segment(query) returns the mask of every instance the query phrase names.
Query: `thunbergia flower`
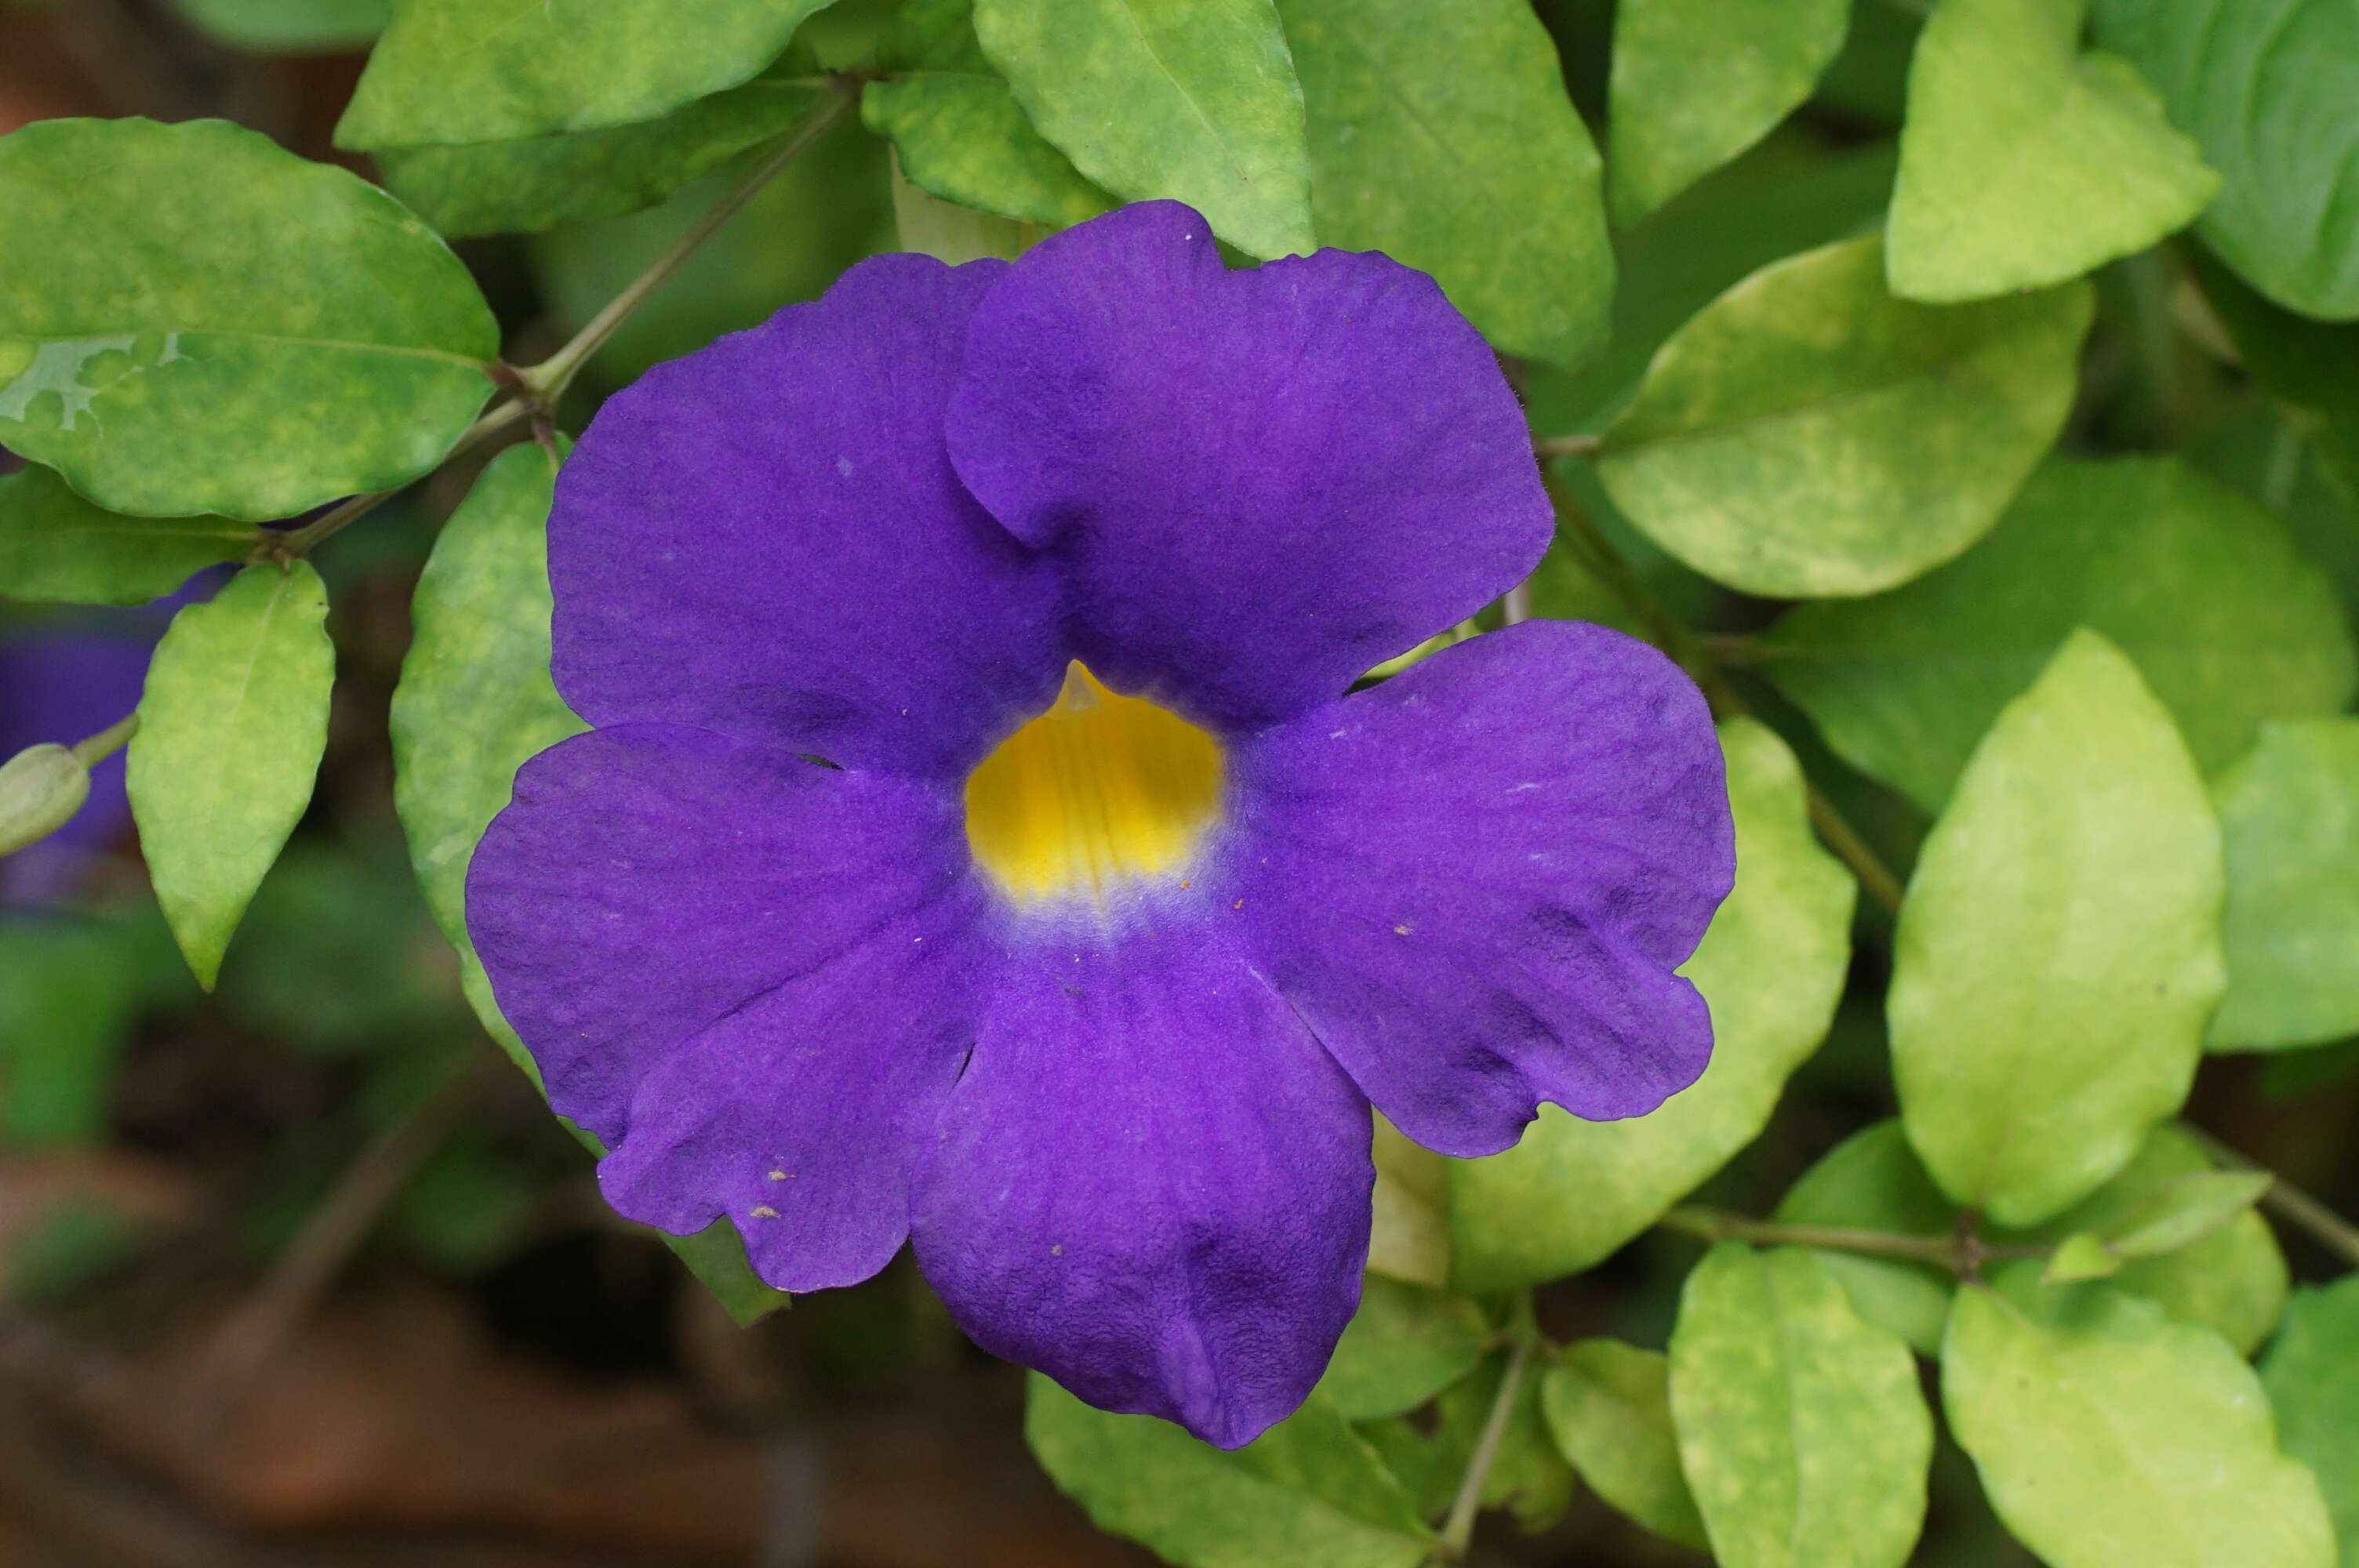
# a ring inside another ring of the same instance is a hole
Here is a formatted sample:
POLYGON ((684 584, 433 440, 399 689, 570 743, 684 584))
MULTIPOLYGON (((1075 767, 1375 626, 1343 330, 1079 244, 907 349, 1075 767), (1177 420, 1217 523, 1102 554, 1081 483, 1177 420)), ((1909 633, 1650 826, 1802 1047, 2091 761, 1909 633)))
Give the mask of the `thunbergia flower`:
POLYGON ((1427 277, 1379 255, 1329 252, 1231 272, 1190 209, 1150 202, 1050 237, 1013 265, 886 255, 856 265, 822 298, 657 370, 606 404, 562 470, 549 527, 556 682, 592 729, 530 761, 473 862, 470 924, 506 1014, 535 1053, 554 1106, 606 1142, 600 1184, 619 1212, 674 1233, 733 1218, 762 1278, 793 1292, 853 1283, 878 1271, 904 1243, 972 1338, 1107 1409, 1159 1414, 1223 1446, 1245 1443, 1304 1400, 1355 1305, 1371 1220, 1371 1102, 1415 1141, 1455 1156, 1502 1150, 1548 1100, 1590 1119, 1642 1115, 1698 1076, 1711 1049, 1706 1006, 1676 974, 1732 882, 1732 832, 1713 730, 1695 688, 1647 645, 1587 623, 1531 622, 1466 641, 1352 696, 1363 672, 1472 614, 1533 568, 1552 529, 1520 412, 1488 349, 1427 277))

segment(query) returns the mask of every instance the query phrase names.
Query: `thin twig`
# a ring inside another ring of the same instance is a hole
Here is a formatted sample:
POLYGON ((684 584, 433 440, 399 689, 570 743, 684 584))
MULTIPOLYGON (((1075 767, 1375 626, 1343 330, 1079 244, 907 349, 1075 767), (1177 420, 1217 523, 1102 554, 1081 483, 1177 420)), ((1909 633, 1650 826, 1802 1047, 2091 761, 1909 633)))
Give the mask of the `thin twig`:
MULTIPOLYGON (((321 543, 399 492, 397 489, 351 497, 300 528, 277 535, 265 535, 253 557, 256 561, 288 562, 308 556, 321 543)), ((521 398, 504 403, 483 415, 466 430, 441 460, 445 462, 470 450, 531 414, 531 403, 521 398)))
POLYGON ((1533 449, 1536 457, 1543 461, 1559 457, 1585 457, 1594 454, 1602 445, 1601 438, 1593 435, 1577 434, 1559 437, 1536 437, 1533 440, 1533 449))
POLYGON ((1509 1355, 1500 1384, 1446 1519, 1430 1560, 1446 1563, 1461 1563, 1466 1554, 1485 1486, 1503 1445, 1506 1428, 1534 1348, 1534 1336, 1527 1334, 1519 1336, 1509 1355))
POLYGON ((2261 1206, 2301 1230, 2354 1268, 2359 1268, 2359 1227, 2297 1185, 2208 1133, 2190 1127, 2191 1135, 2222 1164, 2236 1169, 2261 1172, 2271 1176, 2271 1184, 2258 1200, 2261 1206))
POLYGON ((136 710, 101 731, 72 745, 70 749, 85 768, 111 755, 129 742, 140 727, 139 716, 136 710))
POLYGON ((582 365, 676 270, 773 178, 838 122, 858 99, 862 79, 846 75, 831 79, 824 97, 739 184, 719 200, 669 248, 591 319, 570 341, 545 362, 522 373, 542 405, 552 406, 582 365))
POLYGON ((234 1407, 264 1366, 301 1323, 334 1276, 413 1175, 455 1128, 490 1076, 491 1058, 480 1054, 449 1071, 434 1088, 366 1144, 277 1260, 270 1275, 223 1321, 192 1384, 187 1408, 190 1429, 198 1434, 211 1433, 234 1407))
POLYGON ((1874 900, 1890 915, 1898 915, 1906 890, 1897 876, 1815 784, 1808 785, 1807 801, 1811 821, 1824 842, 1850 868, 1874 900))
POLYGON ((1722 1211, 1698 1206, 1680 1206, 1665 1213, 1658 1224, 1709 1242, 1734 1239, 1765 1246, 1791 1245, 1925 1262, 1965 1274, 1981 1260, 2048 1257, 2053 1249, 2031 1244, 1985 1245, 1971 1233, 1920 1236, 1862 1228, 1784 1224, 1756 1221, 1722 1211))

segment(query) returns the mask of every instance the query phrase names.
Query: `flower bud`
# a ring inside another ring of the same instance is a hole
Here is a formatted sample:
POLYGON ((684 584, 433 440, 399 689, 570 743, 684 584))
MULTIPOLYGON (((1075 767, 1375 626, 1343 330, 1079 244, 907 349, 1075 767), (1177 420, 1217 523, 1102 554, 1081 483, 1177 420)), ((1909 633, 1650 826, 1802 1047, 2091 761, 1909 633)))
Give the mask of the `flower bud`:
POLYGON ((39 743, 0 764, 0 855, 10 853, 57 831, 79 811, 89 795, 89 770, 67 746, 39 743))

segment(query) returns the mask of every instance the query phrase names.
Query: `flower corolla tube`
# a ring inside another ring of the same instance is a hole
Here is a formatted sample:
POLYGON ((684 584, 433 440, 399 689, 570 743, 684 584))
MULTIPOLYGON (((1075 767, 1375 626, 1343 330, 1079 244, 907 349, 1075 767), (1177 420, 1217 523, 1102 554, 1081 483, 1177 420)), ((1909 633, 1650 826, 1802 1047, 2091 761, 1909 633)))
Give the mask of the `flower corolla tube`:
POLYGON ((1428 277, 1380 255, 1329 252, 1230 271, 1190 208, 1148 202, 1051 236, 1012 265, 886 254, 851 268, 825 297, 653 371, 604 405, 560 473, 549 533, 556 683, 590 730, 530 760, 472 863, 469 923, 503 1011, 536 1056, 553 1107, 604 1141, 601 1188, 621 1214, 677 1234, 731 1218, 759 1276, 790 1292, 846 1285, 877 1273, 904 1243, 968 1335, 1108 1410, 1157 1413, 1224 1447, 1245 1443, 1305 1399, 1355 1306, 1372 1216, 1371 1104, 1419 1144, 1458 1157, 1506 1148, 1546 1100, 1592 1119, 1642 1115, 1696 1077, 1711 1051, 1706 1004, 1678 974, 1733 881, 1732 831, 1714 730, 1696 688, 1649 646, 1593 624, 1533 621, 1464 641, 1362 691, 1363 673, 1470 616, 1532 569, 1553 526, 1519 408, 1490 351, 1428 277))

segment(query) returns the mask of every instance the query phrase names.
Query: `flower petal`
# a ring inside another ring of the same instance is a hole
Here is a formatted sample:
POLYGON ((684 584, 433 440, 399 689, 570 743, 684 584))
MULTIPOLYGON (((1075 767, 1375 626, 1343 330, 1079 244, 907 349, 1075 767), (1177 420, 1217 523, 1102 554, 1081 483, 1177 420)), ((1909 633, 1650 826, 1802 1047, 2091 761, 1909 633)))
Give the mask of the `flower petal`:
POLYGON ((950 453, 966 484, 1015 535, 1063 558, 1072 589, 1074 654, 1115 689, 1152 696, 1201 724, 1249 730, 1339 696, 1363 671, 1471 614, 1536 565, 1552 529, 1522 415, 1488 348, 1429 278, 1380 255, 1329 252, 1227 272, 1201 217, 1175 202, 1130 206, 1040 243, 996 283, 975 311, 947 426, 950 453))
POLYGON ((503 1011, 541 1066, 552 1106, 607 1142, 601 1184, 619 1211, 671 1231, 695 1230, 725 1209, 745 1233, 758 1273, 788 1290, 852 1282, 884 1265, 907 1233, 908 1182, 973 1037, 973 1000, 989 954, 974 938, 988 901, 966 858, 954 792, 886 776, 831 769, 698 728, 639 724, 579 735, 537 756, 519 773, 515 801, 492 823, 470 868, 469 925, 503 1011))
POLYGON ((1100 1408, 1162 1415, 1219 1446, 1236 1447, 1295 1409, 1317 1379, 1354 1306, 1367 1243, 1374 1175, 1366 1101, 1206 916, 1172 903, 1119 931, 1068 927, 1069 941, 1014 954, 943 1120, 942 1141, 919 1182, 913 1235, 919 1261, 964 1330, 987 1351, 1041 1369, 1100 1408))
POLYGON ((969 312, 1004 264, 978 262, 953 270, 921 255, 886 255, 855 265, 817 303, 788 307, 766 323, 656 369, 606 403, 560 472, 549 529, 556 681, 573 709, 596 727, 642 720, 695 723, 842 762, 938 776, 962 773, 1007 730, 1051 701, 1063 671, 1053 571, 1006 535, 962 489, 942 452, 941 418, 969 312))
POLYGON ((1710 1016, 1701 996, 1673 971, 1692 951, 1734 880, 1733 831, 1719 748, 1701 694, 1674 665, 1646 644, 1585 622, 1532 622, 1455 645, 1388 681, 1237 746, 1231 834, 1203 878, 1218 898, 1238 901, 1257 964, 1385 1115, 1419 1143, 1451 1155, 1480 1156, 1511 1145, 1545 1099, 1593 1120, 1642 1115, 1699 1076, 1711 1051, 1710 1016))

